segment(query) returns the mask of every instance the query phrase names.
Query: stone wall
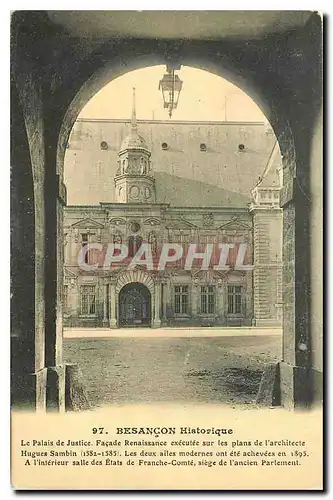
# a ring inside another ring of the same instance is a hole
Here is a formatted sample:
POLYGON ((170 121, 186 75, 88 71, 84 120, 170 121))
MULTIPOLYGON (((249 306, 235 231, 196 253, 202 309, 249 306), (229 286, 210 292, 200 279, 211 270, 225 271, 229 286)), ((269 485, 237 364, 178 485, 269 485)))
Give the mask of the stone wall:
MULTIPOLYGON (((197 251, 204 251, 206 242, 216 244, 213 255, 217 265, 219 260, 218 243, 234 243, 236 247, 241 243, 247 243, 247 263, 251 264, 252 252, 252 224, 251 215, 244 209, 227 209, 212 207, 208 210, 203 208, 182 208, 156 204, 152 205, 146 204, 129 205, 119 204, 104 204, 99 206, 69 207, 65 209, 64 229, 66 242, 65 247, 65 284, 68 288, 68 308, 64 319, 66 326, 87 327, 103 327, 109 315, 105 313, 105 288, 118 273, 125 273, 130 260, 123 262, 109 270, 104 270, 101 265, 94 271, 85 271, 78 266, 78 255, 82 247, 82 233, 91 235, 91 243, 98 242, 105 246, 109 243, 113 243, 116 235, 125 244, 131 234, 131 226, 134 221, 141 226, 139 232, 144 242, 149 241, 149 236, 153 230, 156 240, 157 260, 154 260, 155 270, 147 273, 163 282, 163 295, 160 315, 164 324, 175 325, 221 325, 248 326, 252 324, 253 310, 252 271, 214 271, 212 265, 209 271, 200 271, 202 261, 197 261, 192 269, 184 271, 185 259, 189 243, 197 243, 197 251), (175 265, 157 273, 158 256, 164 242, 181 244, 184 250, 184 257, 175 265), (96 287, 96 310, 94 316, 86 317, 80 313, 80 286, 91 283, 96 287), (200 287, 208 284, 214 285, 216 293, 216 311, 210 315, 200 313, 200 287), (189 285, 189 313, 181 317, 174 312, 174 287, 178 285, 189 285), (228 299, 227 294, 228 285, 242 285, 242 310, 240 314, 227 314, 228 299)), ((234 264, 238 249, 230 253, 230 262, 234 264)))
MULTIPOLYGON (((156 182, 156 202, 180 206, 206 206, 245 207, 250 200, 250 193, 259 178, 263 173, 276 140, 273 131, 263 123, 201 122, 176 122, 142 121, 138 120, 138 130, 145 140, 151 153, 152 166, 156 182), (206 144, 206 150, 201 151, 200 144, 206 144), (167 149, 162 149, 163 142, 167 145, 167 149), (244 150, 239 150, 240 144, 244 145, 244 150)), ((129 131, 129 122, 125 120, 81 120, 76 122, 71 133, 65 157, 65 181, 67 188, 69 205, 115 202, 114 178, 118 163, 117 155, 122 141, 129 131), (101 148, 102 141, 107 144, 106 149, 101 148)), ((277 157, 275 166, 281 163, 281 158, 277 157)))

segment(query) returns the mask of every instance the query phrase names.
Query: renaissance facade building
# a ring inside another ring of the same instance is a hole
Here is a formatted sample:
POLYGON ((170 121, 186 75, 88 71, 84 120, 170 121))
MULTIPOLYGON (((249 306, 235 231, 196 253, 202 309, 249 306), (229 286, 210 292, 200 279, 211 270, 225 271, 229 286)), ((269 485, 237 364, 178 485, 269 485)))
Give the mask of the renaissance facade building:
POLYGON ((79 119, 73 128, 67 148, 65 176, 69 203, 64 212, 64 284, 63 297, 64 325, 72 327, 91 327, 188 326, 281 326, 282 316, 282 211, 279 207, 279 193, 281 184, 281 159, 276 139, 270 127, 263 123, 148 121, 137 121, 134 106, 131 120, 95 120, 79 119), (118 256, 110 266, 104 265, 110 243, 127 249, 125 253, 115 251, 112 257, 118 256), (195 258, 194 252, 203 254, 208 248, 210 259, 205 269, 202 258, 195 258), (143 252, 148 243, 152 259, 149 265, 143 252), (181 249, 177 260, 172 260, 172 246, 181 249), (166 266, 160 266, 161 255, 170 257, 166 266), (220 265, 222 251, 226 251, 224 266, 220 265), (141 252, 141 261, 134 260, 141 252))

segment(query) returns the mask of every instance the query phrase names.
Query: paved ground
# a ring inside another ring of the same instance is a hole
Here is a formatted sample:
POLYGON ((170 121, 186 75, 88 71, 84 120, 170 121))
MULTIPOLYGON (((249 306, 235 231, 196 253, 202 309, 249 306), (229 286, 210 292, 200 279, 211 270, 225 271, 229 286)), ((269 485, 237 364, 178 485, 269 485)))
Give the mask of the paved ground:
POLYGON ((252 405, 258 389, 264 364, 280 359, 281 339, 278 335, 250 335, 250 336, 187 338, 121 338, 93 339, 81 338, 64 340, 64 353, 66 362, 78 363, 81 369, 88 397, 93 407, 99 407, 109 404, 142 403, 152 402, 157 403, 167 402, 180 403, 219 403, 252 405))
POLYGON ((126 338, 133 337, 137 338, 150 337, 156 338, 161 337, 171 337, 175 338, 184 337, 204 337, 245 336, 247 337, 252 335, 269 336, 273 335, 282 336, 282 329, 274 327, 267 328, 245 327, 240 328, 234 327, 211 327, 207 328, 203 327, 192 328, 184 327, 164 327, 159 329, 145 328, 123 328, 119 329, 101 328, 87 329, 89 328, 64 328, 64 338, 109 338, 113 337, 126 338))

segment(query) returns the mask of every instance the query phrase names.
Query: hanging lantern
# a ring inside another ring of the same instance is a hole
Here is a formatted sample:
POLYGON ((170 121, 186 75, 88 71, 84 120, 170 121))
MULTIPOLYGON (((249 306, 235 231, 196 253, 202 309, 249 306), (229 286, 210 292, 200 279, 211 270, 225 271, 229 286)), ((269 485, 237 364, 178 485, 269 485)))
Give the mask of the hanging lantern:
POLYGON ((159 88, 162 92, 164 107, 169 110, 169 117, 171 118, 173 110, 177 108, 180 93, 182 89, 183 82, 180 79, 178 75, 176 75, 174 70, 170 70, 164 75, 162 79, 159 83, 159 88))

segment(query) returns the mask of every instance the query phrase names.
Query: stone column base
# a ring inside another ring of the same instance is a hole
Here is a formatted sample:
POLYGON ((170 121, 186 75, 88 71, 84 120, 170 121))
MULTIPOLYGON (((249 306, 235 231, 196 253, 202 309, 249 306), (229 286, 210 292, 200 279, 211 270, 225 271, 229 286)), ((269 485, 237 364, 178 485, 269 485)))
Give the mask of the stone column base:
POLYGON ((271 319, 264 319, 254 318, 252 321, 252 326, 257 327, 281 327, 282 329, 282 321, 278 321, 278 320, 273 318, 271 319))
POLYGON ((161 326, 161 320, 157 320, 155 319, 152 324, 152 328, 160 328, 161 326))
POLYGON ((40 411, 45 412, 46 404, 47 368, 44 368, 34 373, 14 373, 11 377, 11 405, 13 409, 28 411, 40 411))
POLYGON ((109 324, 110 329, 114 329, 118 327, 117 324, 117 320, 115 319, 110 319, 109 324))
POLYGON ((280 406, 280 376, 279 363, 268 363, 264 368, 261 380, 256 399, 256 403, 259 404, 269 406, 280 406))
POLYGON ((305 367, 294 366, 282 361, 280 364, 280 389, 281 405, 288 409, 306 408, 311 405, 313 397, 313 383, 310 369, 305 367))
POLYGON ((84 383, 81 371, 77 364, 66 364, 65 367, 66 380, 65 383, 65 395, 66 411, 82 411, 91 409, 91 406, 85 390, 84 383))
POLYGON ((315 369, 312 369, 312 374, 313 388, 313 401, 314 405, 322 405, 323 401, 323 372, 315 369))
POLYGON ((48 411, 65 412, 65 365, 58 365, 53 367, 47 367, 47 375, 46 398, 46 410, 48 411))
POLYGON ((104 320, 103 318, 102 325, 104 327, 109 327, 109 320, 107 319, 104 320))
POLYGON ((49 411, 54 411, 61 412, 65 410, 65 367, 62 365, 54 367, 46 367, 34 373, 29 374, 21 373, 12 375, 11 386, 11 403, 14 410, 16 408, 20 410, 42 412, 49 411))

